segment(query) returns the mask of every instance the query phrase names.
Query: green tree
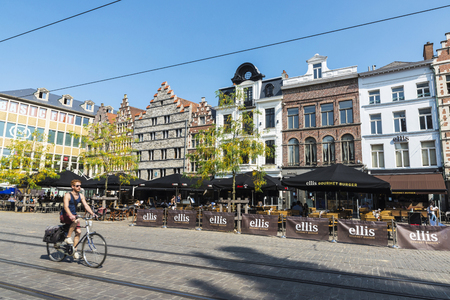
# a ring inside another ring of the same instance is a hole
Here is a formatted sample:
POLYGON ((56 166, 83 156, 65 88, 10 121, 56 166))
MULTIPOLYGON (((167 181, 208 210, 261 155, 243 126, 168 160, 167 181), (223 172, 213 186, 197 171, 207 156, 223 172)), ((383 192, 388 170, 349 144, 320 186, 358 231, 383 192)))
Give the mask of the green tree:
POLYGON ((8 182, 13 185, 19 185, 23 186, 27 189, 25 190, 39 188, 38 183, 47 177, 54 178, 59 178, 59 176, 52 167, 51 159, 47 160, 49 149, 49 145, 42 142, 47 140, 46 136, 35 130, 31 135, 25 137, 22 133, 18 133, 18 137, 14 139, 11 139, 9 145, 5 148, 9 150, 10 154, 1 158, 0 161, 0 182, 8 182))
MULTIPOLYGON (((126 127, 118 127, 116 123, 102 122, 97 123, 92 123, 86 126, 87 135, 81 136, 82 142, 86 147, 85 151, 81 155, 81 159, 87 168, 93 171, 95 179, 105 178, 105 194, 108 187, 108 175, 115 175, 119 176, 121 184, 126 184, 135 177, 138 165, 139 157, 132 147, 133 141, 133 130, 126 127)), ((80 135, 75 136, 80 137, 80 135)))
MULTIPOLYGON (((207 129, 198 133, 195 138, 197 139, 196 150, 188 155, 190 161, 195 162, 197 166, 197 174, 203 181, 211 176, 223 176, 231 173, 233 180, 232 193, 234 201, 236 197, 236 175, 241 172, 241 165, 254 160, 258 157, 264 155, 273 155, 270 148, 265 145, 261 140, 261 133, 256 130, 253 119, 254 115, 259 114, 257 110, 250 110, 243 106, 235 105, 236 99, 240 99, 239 95, 234 93, 228 95, 218 92, 219 104, 220 108, 235 108, 238 117, 233 119, 231 114, 225 115, 224 126, 218 126, 214 125, 207 129)), ((258 170, 254 170, 253 177, 256 192, 260 192, 262 186, 266 183, 263 177, 265 174, 260 166, 258 170)))

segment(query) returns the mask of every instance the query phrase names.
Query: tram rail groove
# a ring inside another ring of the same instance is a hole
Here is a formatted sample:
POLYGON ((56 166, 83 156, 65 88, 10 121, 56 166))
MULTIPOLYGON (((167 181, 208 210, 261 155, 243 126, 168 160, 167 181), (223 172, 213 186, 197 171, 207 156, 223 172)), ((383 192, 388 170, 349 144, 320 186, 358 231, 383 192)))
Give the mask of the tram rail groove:
MULTIPOLYGON (((283 265, 243 260, 220 258, 203 255, 194 255, 183 253, 174 253, 150 250, 146 249, 123 246, 112 245, 108 245, 109 248, 119 248, 128 250, 132 250, 148 252, 159 252, 165 254, 170 254, 180 256, 196 257, 204 259, 222 261, 243 264, 254 265, 284 269, 288 269, 300 271, 305 271, 330 274, 353 277, 388 281, 392 281, 406 283, 412 283, 424 285, 429 285, 450 288, 450 284, 412 279, 407 279, 396 277, 390 277, 388 278, 376 275, 358 274, 334 270, 322 269, 318 269, 307 267, 303 267, 288 265, 283 265)), ((184 267, 189 267, 207 269, 221 272, 232 271, 227 269, 203 266, 199 266, 183 263, 145 258, 108 253, 108 256, 121 258, 165 264, 178 265, 184 267)), ((45 245, 42 245, 28 242, 4 240, 5 239, 0 239, 0 241, 18 243, 34 246, 45 247, 45 245)), ((24 236, 37 238, 34 236, 22 235, 24 236)), ((259 276, 255 272, 255 276, 259 276)))
MULTIPOLYGON (((9 290, 23 294, 29 295, 38 298, 53 300, 74 300, 74 298, 70 298, 54 294, 41 291, 35 289, 29 288, 22 286, 16 285, 9 283, 0 281, 0 289, 5 289, 9 290)), ((0 297, 1 300, 3 298, 1 297, 0 297)))
POLYGON ((222 298, 210 297, 196 294, 188 293, 183 292, 170 289, 166 289, 143 284, 139 284, 131 282, 102 277, 70 271, 63 270, 32 264, 16 261, 0 258, 0 263, 4 263, 48 272, 91 280, 118 285, 141 289, 149 291, 173 295, 191 299, 218 300, 225 300, 222 298))
MULTIPOLYGON (((177 263, 140 258, 124 256, 122 255, 109 255, 112 256, 136 260, 149 261, 157 263, 161 263, 201 269, 206 269, 212 271, 221 272, 238 275, 276 280, 304 284, 306 284, 330 288, 336 288, 355 291, 377 294, 402 297, 416 299, 430 299, 430 296, 413 294, 402 292, 402 293, 364 287, 360 287, 340 284, 325 282, 314 281, 310 280, 278 276, 266 274, 260 274, 243 271, 230 270, 226 269, 191 265, 192 264, 177 263)), ((0 263, 4 263, 27 267, 60 274, 94 280, 114 284, 151 290, 157 292, 179 295, 178 293, 183 293, 177 291, 169 290, 123 281, 102 277, 91 275, 83 274, 71 271, 67 271, 31 264, 15 261, 0 258, 0 263)), ((221 299, 219 298, 191 298, 194 299, 221 299)), ((433 297, 433 299, 442 300, 450 298, 441 298, 433 297)), ((383 280, 387 281, 391 280, 388 278, 383 278, 383 280)), ((427 286, 434 285, 427 282, 427 286)))

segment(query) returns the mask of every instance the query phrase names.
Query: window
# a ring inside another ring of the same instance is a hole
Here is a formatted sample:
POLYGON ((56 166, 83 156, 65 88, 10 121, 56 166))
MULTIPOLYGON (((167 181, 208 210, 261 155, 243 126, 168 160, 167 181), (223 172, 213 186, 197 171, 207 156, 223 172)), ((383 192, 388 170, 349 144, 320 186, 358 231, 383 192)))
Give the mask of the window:
POLYGON ((174 168, 173 171, 174 174, 181 174, 181 168, 174 168))
POLYGON ((166 116, 164 116, 164 122, 165 124, 170 123, 170 116, 168 115, 166 116))
POLYGON ((322 126, 329 126, 334 125, 333 110, 333 103, 328 103, 330 104, 322 104, 321 107, 322 122, 322 126))
POLYGON ((270 83, 266 85, 265 90, 265 96, 268 97, 272 97, 273 95, 274 88, 273 84, 270 84, 270 83))
POLYGON ((54 144, 55 143, 56 131, 54 130, 49 130, 48 137, 48 143, 54 144))
POLYGON ((382 143, 381 145, 371 145, 372 164, 372 168, 384 168, 384 151, 382 143))
POLYGON ((57 134, 56 143, 58 145, 63 145, 64 139, 64 132, 59 132, 58 130, 57 134))
POLYGON ((417 97, 419 98, 431 96, 430 95, 429 85, 428 82, 423 83, 417 84, 417 97))
POLYGON ((40 91, 39 94, 38 98, 42 99, 46 99, 47 93, 43 91, 40 91))
POLYGON ((197 144, 197 137, 196 135, 192 135, 191 142, 191 148, 196 148, 197 144))
POLYGON ((342 149, 342 159, 343 163, 351 164, 355 163, 355 162, 354 139, 352 135, 348 134, 345 134, 342 138, 342 143, 341 141, 342 149))
POLYGON ((403 112, 394 112, 394 131, 397 132, 405 132, 407 131, 406 126, 406 122, 405 111, 401 111, 403 112))
POLYGON ((371 127, 371 134, 382 134, 382 133, 381 114, 377 114, 373 115, 370 115, 371 127))
POLYGON ((253 102, 253 91, 252 87, 247 87, 249 88, 244 88, 244 105, 249 106, 251 106, 253 102))
POLYGON ((224 115, 224 126, 225 132, 230 132, 231 129, 232 115, 230 114, 226 115, 224 115))
POLYGON ((422 154, 422 162, 423 166, 437 166, 436 152, 435 143, 434 141, 427 141, 425 142, 421 142, 422 154))
POLYGON ((346 100, 348 101, 343 101, 339 102, 340 116, 340 123, 343 124, 348 124, 353 123, 353 117, 352 100, 346 100))
POLYGON ((148 180, 152 180, 153 178, 153 170, 152 169, 148 169, 147 171, 148 173, 148 177, 147 175, 148 180))
POLYGON ((182 129, 176 129, 176 137, 182 137, 183 136, 182 133, 182 129))
POLYGON ((80 144, 79 142, 79 138, 73 137, 73 147, 74 147, 78 148, 80 144))
POLYGON ((290 139, 288 143, 288 165, 291 166, 295 166, 299 164, 299 145, 298 140, 293 138, 294 139, 290 139))
POLYGON ((408 143, 395 143, 395 151, 396 163, 396 167, 409 167, 410 165, 409 158, 409 154, 408 143))
POLYGON ((5 111, 7 110, 8 101, 6 100, 1 100, 0 98, 0 110, 5 111))
POLYGON ((86 126, 89 124, 89 118, 83 118, 83 125, 86 126))
POLYGON ((151 117, 152 126, 158 125, 157 124, 157 119, 158 118, 154 117, 152 119, 151 117))
MULTIPOLYGON (((71 99, 67 98, 64 98, 63 100, 63 104, 66 105, 70 106, 71 104, 71 99)), ((87 109, 90 110, 91 110, 91 108, 87 109)))
POLYGON ((191 172, 197 172, 198 170, 198 166, 195 162, 191 162, 190 164, 190 168, 191 172))
POLYGON ((20 104, 19 107, 19 114, 23 115, 27 115, 28 109, 28 105, 24 104, 20 104))
POLYGON ((164 130, 163 132, 162 130, 162 138, 164 139, 168 139, 169 137, 169 131, 168 130, 164 130))
POLYGON ((287 109, 288 115, 288 129, 294 129, 298 128, 298 119, 299 115, 298 108, 289 108, 287 109))
POLYGON ((167 159, 167 149, 162 149, 161 152, 161 160, 163 160, 167 159))
POLYGON ((17 113, 18 111, 18 103, 14 102, 10 102, 9 108, 9 112, 13 113, 17 113))
POLYGON ((304 127, 307 128, 314 127, 316 126, 316 122, 315 105, 311 106, 304 107, 304 112, 305 120, 304 127))
POLYGON ((139 161, 143 161, 142 151, 141 153, 141 151, 137 151, 136 154, 138 158, 139 161))
POLYGON ((59 115, 59 122, 66 122, 66 113, 64 113, 60 112, 59 115))
POLYGON ((447 93, 450 94, 450 75, 446 75, 446 81, 447 93))
POLYGON ((91 111, 92 111, 92 104, 86 104, 86 110, 91 111))
POLYGON ((308 165, 315 165, 317 162, 317 150, 316 141, 314 138, 310 137, 305 140, 305 164, 308 165))
POLYGON ((160 177, 165 177, 166 175, 166 169, 160 169, 160 177))
POLYGON ((404 100, 404 90, 403 86, 400 87, 392 88, 392 101, 397 101, 404 100))
POLYGON ((38 113, 39 118, 43 119, 47 119, 46 118, 47 109, 43 108, 39 108, 39 115, 38 113))
POLYGON ((266 152, 265 163, 268 164, 275 164, 275 141, 273 140, 268 140, 265 142, 267 150, 266 152))
POLYGON ((4 136, 5 121, 4 123, 4 121, 0 121, 0 137, 4 136))
POLYGON ((423 109, 419 109, 419 117, 420 129, 422 130, 433 129, 433 125, 431 112, 431 108, 425 108, 423 109))
POLYGON ((314 79, 317 79, 322 78, 322 64, 320 63, 318 64, 313 64, 314 79))
POLYGON ((152 161, 154 160, 154 150, 149 150, 148 152, 149 160, 152 161))
POLYGON ((155 140, 156 138, 156 133, 154 132, 150 132, 149 134, 150 140, 155 140))
POLYGON ((174 158, 177 159, 181 158, 181 148, 174 148, 174 153, 175 151, 174 158))
POLYGON ((81 126, 82 118, 81 116, 76 116, 75 119, 75 125, 81 126))
POLYGON ((200 116, 200 120, 199 124, 202 125, 206 124, 206 119, 203 115, 201 118, 200 116))
POLYGON ((243 129, 244 133, 249 134, 249 135, 253 134, 253 129, 254 125, 253 118, 253 112, 251 111, 245 111, 247 112, 243 112, 242 117, 243 125, 243 129))
POLYGON ((323 157, 323 163, 326 164, 330 164, 335 162, 335 147, 334 138, 330 136, 325 136, 322 143, 323 157))
POLYGON ((142 134, 138 134, 138 140, 139 142, 143 142, 144 140, 144 135, 142 134))
POLYGON ((70 133, 65 133, 65 146, 67 146, 71 147, 72 145, 72 137, 70 133))
POLYGON ((275 126, 275 109, 273 108, 269 108, 271 109, 265 109, 265 113, 266 119, 265 117, 266 124, 266 128, 274 128, 275 126))
POLYGON ((380 91, 378 90, 374 90, 376 91, 369 91, 369 104, 379 104, 380 102, 380 91))

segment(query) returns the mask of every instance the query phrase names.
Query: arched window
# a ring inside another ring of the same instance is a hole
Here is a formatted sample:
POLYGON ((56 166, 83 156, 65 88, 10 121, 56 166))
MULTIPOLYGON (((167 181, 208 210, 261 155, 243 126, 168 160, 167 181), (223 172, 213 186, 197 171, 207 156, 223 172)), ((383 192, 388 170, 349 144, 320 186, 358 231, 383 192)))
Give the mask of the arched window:
POLYGON ((274 85, 269 83, 269 84, 266 85, 265 90, 265 96, 268 97, 272 97, 273 95, 274 85))
POLYGON ((349 164, 351 163, 355 163, 354 144, 354 140, 353 136, 349 134, 345 134, 342 138, 342 159, 343 163, 349 164))
POLYGON ((335 163, 335 147, 334 138, 330 136, 325 136, 322 142, 323 156, 323 164, 326 164, 324 165, 335 163))
POLYGON ((317 162, 317 154, 316 141, 314 138, 310 137, 305 140, 305 164, 308 165, 315 165, 317 162))
POLYGON ((294 166, 299 164, 299 144, 297 139, 293 138, 288 141, 288 165, 290 166, 294 166))

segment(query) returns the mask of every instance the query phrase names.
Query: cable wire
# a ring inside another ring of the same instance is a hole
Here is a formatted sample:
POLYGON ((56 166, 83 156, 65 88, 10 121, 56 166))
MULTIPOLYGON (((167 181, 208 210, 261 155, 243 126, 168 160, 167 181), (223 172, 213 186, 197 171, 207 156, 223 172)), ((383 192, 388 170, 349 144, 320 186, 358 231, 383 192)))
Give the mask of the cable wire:
POLYGON ((121 1, 122 0, 117 0, 107 4, 97 7, 69 17, 62 19, 58 21, 53 22, 43 26, 30 30, 19 34, 2 40, 0 40, 0 43, 16 38, 41 29, 57 24, 62 22, 88 13, 105 7, 116 3, 121 1))
POLYGON ((221 54, 198 59, 188 61, 170 65, 133 73, 97 80, 75 85, 67 86, 62 88, 52 89, 51 92, 67 89, 89 85, 123 78, 142 74, 176 67, 195 63, 214 59, 219 58, 250 51, 261 49, 292 42, 311 38, 352 29, 366 26, 384 22, 407 17, 450 7, 450 5, 446 5, 442 6, 428 9, 405 14, 387 18, 369 22, 359 24, 341 28, 323 32, 305 36, 268 44, 221 54))

